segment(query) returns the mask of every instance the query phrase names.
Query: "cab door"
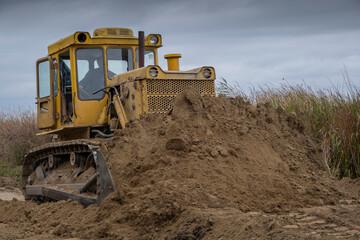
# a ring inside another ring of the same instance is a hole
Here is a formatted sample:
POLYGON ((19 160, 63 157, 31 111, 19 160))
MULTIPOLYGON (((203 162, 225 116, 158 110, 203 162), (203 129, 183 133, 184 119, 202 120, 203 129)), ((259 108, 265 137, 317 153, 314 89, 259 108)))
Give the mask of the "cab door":
POLYGON ((37 107, 37 121, 39 129, 45 129, 49 128, 54 127, 55 123, 54 98, 54 83, 53 85, 54 77, 54 65, 51 57, 47 57, 38 60, 36 64, 37 66, 37 103, 36 101, 37 107))

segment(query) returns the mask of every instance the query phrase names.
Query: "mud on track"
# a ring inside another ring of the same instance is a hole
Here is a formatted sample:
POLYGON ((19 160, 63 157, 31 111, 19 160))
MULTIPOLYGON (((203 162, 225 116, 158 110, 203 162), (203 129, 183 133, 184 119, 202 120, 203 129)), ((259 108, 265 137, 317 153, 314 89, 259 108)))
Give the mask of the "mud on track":
POLYGON ((114 140, 103 144, 102 148, 116 184, 116 191, 100 206, 91 206, 85 209, 77 202, 65 201, 38 205, 34 202, 0 201, 0 238, 17 239, 55 238, 106 239, 312 239, 357 239, 360 231, 359 203, 360 181, 344 179, 339 181, 329 175, 321 150, 307 134, 300 117, 293 114, 287 115, 280 109, 273 109, 267 104, 254 107, 240 98, 233 99, 219 98, 202 98, 195 90, 189 89, 176 99, 171 116, 146 116, 130 123, 128 128, 117 131, 114 140))

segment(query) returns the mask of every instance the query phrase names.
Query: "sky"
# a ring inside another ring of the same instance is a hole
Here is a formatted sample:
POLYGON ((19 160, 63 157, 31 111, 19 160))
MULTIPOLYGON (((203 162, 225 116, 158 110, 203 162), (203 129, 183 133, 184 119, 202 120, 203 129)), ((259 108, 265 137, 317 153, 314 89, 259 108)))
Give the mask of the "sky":
POLYGON ((170 53, 181 53, 180 70, 187 70, 203 66, 212 66, 216 69, 217 82, 224 78, 232 85, 238 85, 247 93, 251 87, 266 86, 278 87, 282 84, 300 84, 305 83, 319 89, 325 89, 333 86, 341 88, 344 84, 344 73, 348 74, 353 84, 360 87, 360 0, 187 0, 175 1, 169 0, 137 1, 93 0, 0 0, 0 109, 24 107, 35 107, 36 87, 36 60, 47 55, 47 46, 56 41, 77 31, 86 31, 92 34, 93 30, 100 27, 124 27, 133 29, 134 33, 143 29, 145 34, 158 33, 162 35, 164 46, 158 50, 160 67, 167 69, 166 61, 162 57, 170 53))

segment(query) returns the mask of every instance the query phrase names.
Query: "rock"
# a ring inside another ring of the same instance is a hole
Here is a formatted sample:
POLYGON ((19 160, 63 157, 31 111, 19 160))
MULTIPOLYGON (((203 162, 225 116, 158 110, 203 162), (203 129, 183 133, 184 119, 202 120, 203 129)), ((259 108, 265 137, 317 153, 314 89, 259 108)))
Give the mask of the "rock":
POLYGON ((189 150, 186 142, 181 138, 173 138, 169 140, 168 140, 166 144, 166 149, 171 150, 181 151, 188 152, 188 150, 189 150))

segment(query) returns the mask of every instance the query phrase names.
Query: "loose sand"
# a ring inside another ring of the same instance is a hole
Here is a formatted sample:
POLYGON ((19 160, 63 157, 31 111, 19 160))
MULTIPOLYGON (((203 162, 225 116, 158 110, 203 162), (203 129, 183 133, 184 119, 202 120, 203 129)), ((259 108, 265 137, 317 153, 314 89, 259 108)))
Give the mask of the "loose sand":
POLYGON ((287 115, 280 109, 273 109, 267 104, 254 107, 241 98, 231 99, 221 97, 213 98, 203 98, 194 89, 188 89, 176 98, 172 114, 165 116, 145 116, 130 123, 128 128, 117 131, 113 140, 102 145, 102 149, 116 184, 116 190, 99 206, 94 205, 84 209, 78 202, 62 201, 38 205, 34 202, 10 201, 0 201, 0 239, 52 239, 56 238, 107 239, 261 239, 358 239, 360 231, 360 181, 345 179, 339 181, 330 175, 322 155, 322 151, 306 132, 300 116, 293 114, 287 115))

